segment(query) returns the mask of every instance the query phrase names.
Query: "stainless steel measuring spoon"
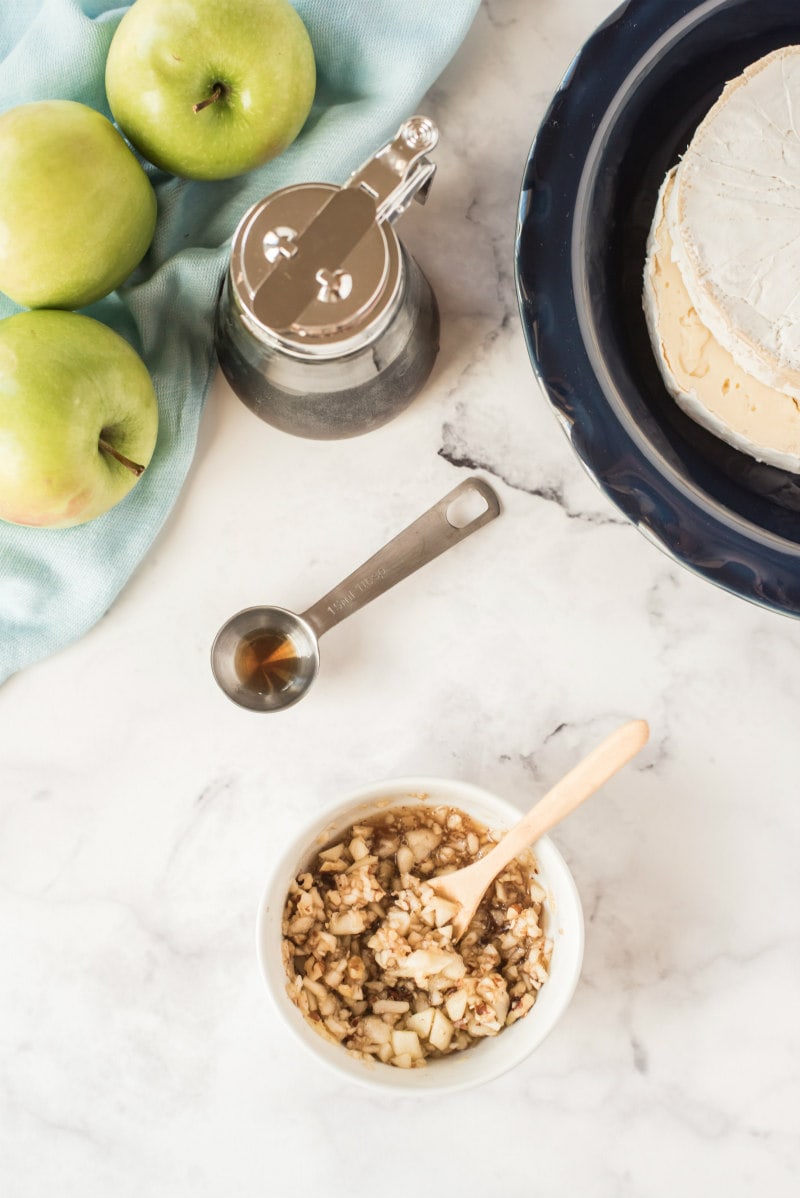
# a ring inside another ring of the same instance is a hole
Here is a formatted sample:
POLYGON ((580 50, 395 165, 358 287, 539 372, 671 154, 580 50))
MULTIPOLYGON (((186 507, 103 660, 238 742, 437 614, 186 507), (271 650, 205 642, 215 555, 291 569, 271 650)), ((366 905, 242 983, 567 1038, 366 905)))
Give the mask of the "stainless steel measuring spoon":
POLYGON ((460 484, 300 616, 282 607, 261 606, 244 609, 229 619, 218 632, 211 649, 211 666, 216 681, 229 698, 242 707, 259 712, 276 711, 294 704, 305 695, 320 670, 319 638, 327 631, 433 559, 497 517, 502 510, 494 489, 481 478, 470 477, 460 484))

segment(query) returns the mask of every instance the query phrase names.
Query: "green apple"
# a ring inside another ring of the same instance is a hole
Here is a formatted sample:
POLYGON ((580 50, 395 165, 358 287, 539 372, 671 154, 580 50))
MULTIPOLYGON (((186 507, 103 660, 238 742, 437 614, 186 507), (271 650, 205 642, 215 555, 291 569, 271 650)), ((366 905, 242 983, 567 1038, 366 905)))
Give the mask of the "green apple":
POLYGON ((277 156, 296 138, 308 115, 315 91, 315 60, 304 24, 287 0, 137 0, 123 18, 112 40, 106 67, 106 94, 115 120, 137 150, 151 162, 169 173, 195 179, 222 179, 239 175, 277 156))
POLYGON ((130 491, 150 461, 156 441, 158 422, 157 402, 150 376, 140 357, 121 336, 93 318, 69 312, 42 310, 19 313, 0 321, 0 519, 19 524, 60 528, 83 523, 107 511, 130 491))
POLYGON ((83 104, 55 99, 20 105, 0 115, 0 162, 3 166, 0 193, 0 289, 23 307, 78 308, 100 299, 122 283, 142 259, 152 241, 156 220, 156 197, 145 172, 119 133, 104 116, 83 104))

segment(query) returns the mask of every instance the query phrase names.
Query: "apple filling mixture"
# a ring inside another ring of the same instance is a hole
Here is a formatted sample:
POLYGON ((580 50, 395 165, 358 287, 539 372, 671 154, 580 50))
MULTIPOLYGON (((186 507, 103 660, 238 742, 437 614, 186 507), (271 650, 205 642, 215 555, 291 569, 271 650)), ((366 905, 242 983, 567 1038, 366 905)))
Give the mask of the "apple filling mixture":
POLYGON ((552 945, 541 925, 545 892, 536 879, 536 866, 530 854, 509 864, 487 891, 469 928, 458 944, 454 943, 452 920, 458 908, 433 892, 426 879, 458 869, 485 855, 497 841, 493 834, 458 809, 443 807, 396 808, 374 819, 352 826, 340 841, 320 851, 309 868, 292 882, 283 916, 283 957, 288 979, 288 994, 317 1032, 357 1054, 403 1068, 414 1068, 497 1034, 527 1014, 548 974, 552 945))

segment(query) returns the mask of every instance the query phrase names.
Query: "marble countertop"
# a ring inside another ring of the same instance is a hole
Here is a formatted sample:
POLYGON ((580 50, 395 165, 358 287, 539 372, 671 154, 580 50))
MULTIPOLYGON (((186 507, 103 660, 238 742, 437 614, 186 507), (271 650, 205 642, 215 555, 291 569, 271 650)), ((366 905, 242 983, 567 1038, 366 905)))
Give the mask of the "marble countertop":
POLYGON ((112 610, 88 636, 0 689, 0 1187, 7 1198, 211 1198, 318 1192, 331 1196, 416 1193, 657 1198, 671 1194, 781 1197, 798 1193, 800 1088, 797 728, 800 711, 800 626, 737 601, 679 569, 628 525, 583 473, 532 378, 517 315, 511 262, 517 193, 530 140, 561 72, 613 0, 486 0, 465 45, 422 107, 441 124, 440 171, 428 205, 404 218, 406 239, 435 284, 443 312, 442 354, 427 390, 396 422, 362 439, 328 444, 296 440, 257 422, 220 382, 210 396, 193 471, 165 531, 112 610), (287 838, 322 805, 373 779, 419 772, 471 780, 526 806, 613 726, 628 716, 648 717, 654 734, 645 755, 554 834, 580 886, 588 926, 584 974, 569 1012, 545 1044, 523 1065, 485 1088, 433 1102, 389 1098, 345 1085, 301 1051, 273 1014, 255 964, 254 917, 262 887, 287 838), (300 706, 272 718, 240 712, 217 691, 208 668, 208 644, 229 613, 263 599, 301 610, 472 470, 491 478, 503 498, 502 518, 329 634, 315 691, 300 706))

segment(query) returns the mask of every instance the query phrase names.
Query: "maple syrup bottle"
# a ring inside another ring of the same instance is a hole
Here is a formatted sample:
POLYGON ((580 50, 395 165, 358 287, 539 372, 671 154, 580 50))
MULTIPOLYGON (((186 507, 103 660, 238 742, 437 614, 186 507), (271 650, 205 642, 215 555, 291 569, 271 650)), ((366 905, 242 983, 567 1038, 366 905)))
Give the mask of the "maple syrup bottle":
POLYGON ((257 416, 291 434, 320 439, 350 437, 379 427, 401 412, 417 395, 430 374, 439 348, 439 314, 434 294, 421 269, 401 243, 392 225, 414 199, 425 200, 435 168, 425 155, 439 140, 435 125, 427 118, 418 116, 406 121, 395 136, 349 178, 343 187, 322 183, 303 184, 280 190, 252 207, 237 228, 217 310, 215 340, 220 365, 234 392, 257 416))

